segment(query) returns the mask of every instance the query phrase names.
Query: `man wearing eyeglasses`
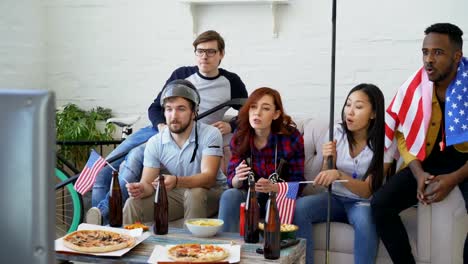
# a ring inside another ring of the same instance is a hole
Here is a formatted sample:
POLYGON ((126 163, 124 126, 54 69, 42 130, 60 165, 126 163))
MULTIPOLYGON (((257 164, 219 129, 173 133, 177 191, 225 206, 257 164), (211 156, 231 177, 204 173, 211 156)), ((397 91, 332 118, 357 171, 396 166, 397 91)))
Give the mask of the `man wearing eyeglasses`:
MULTIPOLYGON (((198 113, 202 113, 218 105, 234 98, 247 98, 248 94, 244 84, 237 74, 230 72, 219 67, 225 54, 225 42, 218 32, 210 30, 202 33, 194 40, 193 45, 197 65, 180 67, 174 71, 166 82, 165 86, 172 81, 178 79, 184 79, 190 81, 197 89, 201 97, 198 113)), ((131 183, 140 181, 143 165, 143 159, 145 146, 140 144, 146 141, 152 136, 164 130, 166 122, 161 105, 161 96, 163 89, 148 109, 148 115, 152 125, 141 129, 130 136, 111 153, 107 158, 132 150, 125 158, 125 162, 120 171, 120 182, 124 203, 128 196, 124 179, 131 183)), ((107 166, 97 175, 92 194, 92 207, 86 215, 86 222, 94 224, 107 224, 109 211, 108 204, 110 183, 112 176, 112 170, 107 166)), ((233 118, 229 123, 222 121, 225 113, 230 107, 226 107, 200 119, 202 123, 214 125, 224 135, 233 131, 237 123, 233 118)), ((112 163, 115 168, 119 167, 124 158, 112 163)))
MULTIPOLYGON (((200 34, 193 42, 194 52, 196 56, 196 66, 180 67, 174 71, 166 83, 176 79, 186 79, 195 85, 201 96, 202 100, 200 104, 200 114, 216 106, 233 98, 247 98, 248 94, 242 81, 236 74, 218 67, 225 55, 225 46, 224 39, 216 31, 210 30, 200 34)), ((221 121, 228 108, 226 107, 200 120, 205 123, 213 125, 218 128, 223 135, 232 132, 235 124, 234 120, 229 123, 221 121)), ((165 122, 162 109, 160 103, 161 91, 148 110, 149 116, 154 128, 157 128, 160 132, 165 126, 165 122)))

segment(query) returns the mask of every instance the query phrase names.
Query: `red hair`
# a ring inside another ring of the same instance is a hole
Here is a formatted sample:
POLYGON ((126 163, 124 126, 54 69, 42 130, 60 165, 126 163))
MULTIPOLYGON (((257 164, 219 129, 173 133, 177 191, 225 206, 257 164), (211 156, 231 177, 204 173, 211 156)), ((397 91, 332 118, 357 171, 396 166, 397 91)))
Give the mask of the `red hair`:
POLYGON ((249 120, 249 112, 251 105, 257 103, 264 95, 269 95, 273 98, 275 109, 280 111, 280 116, 276 120, 272 120, 271 127, 271 133, 288 135, 292 133, 291 127, 296 127, 296 124, 292 121, 291 117, 286 114, 285 113, 280 95, 278 91, 267 87, 261 87, 252 92, 252 93, 248 98, 246 102, 239 111, 238 118, 238 128, 233 138, 234 146, 237 146, 232 151, 241 156, 247 153, 250 147, 249 144, 250 138, 254 136, 254 130, 251 126, 249 120))

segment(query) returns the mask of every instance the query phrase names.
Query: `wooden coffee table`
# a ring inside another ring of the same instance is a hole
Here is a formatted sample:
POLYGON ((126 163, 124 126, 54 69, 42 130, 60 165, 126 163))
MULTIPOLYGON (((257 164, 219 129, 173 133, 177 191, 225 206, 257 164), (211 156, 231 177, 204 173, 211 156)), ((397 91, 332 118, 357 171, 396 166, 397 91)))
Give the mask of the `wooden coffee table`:
POLYGON ((225 243, 233 243, 241 245, 241 259, 240 263, 275 263, 294 264, 298 263, 305 264, 305 251, 306 241, 302 238, 297 245, 281 250, 281 257, 277 260, 267 260, 261 255, 255 252, 257 248, 262 247, 262 244, 252 244, 244 243, 243 238, 235 233, 220 233, 212 238, 196 238, 191 235, 188 230, 176 228, 170 228, 168 235, 152 235, 121 258, 98 257, 94 256, 78 254, 56 253, 56 259, 66 262, 103 263, 147 263, 148 259, 153 251, 155 245, 161 245, 185 243, 225 243))

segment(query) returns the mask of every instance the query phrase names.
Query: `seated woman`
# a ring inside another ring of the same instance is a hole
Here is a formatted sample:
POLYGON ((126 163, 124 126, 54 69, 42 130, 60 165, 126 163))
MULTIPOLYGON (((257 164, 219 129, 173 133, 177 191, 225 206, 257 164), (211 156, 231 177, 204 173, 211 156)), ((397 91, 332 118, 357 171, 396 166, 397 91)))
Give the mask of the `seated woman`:
MULTIPOLYGON (((378 238, 370 210, 370 197, 382 185, 384 178, 384 96, 379 88, 371 84, 359 84, 350 91, 341 112, 342 122, 334 127, 334 141, 328 141, 328 133, 323 145, 322 152, 324 157, 322 170, 315 179, 314 184, 327 187, 336 180, 348 180, 346 182, 332 184, 331 221, 347 223, 353 226, 355 232, 354 243, 354 262, 362 264, 369 263, 375 263, 378 245, 378 238), (328 157, 333 157, 333 169, 328 169, 328 157)), ((303 197, 297 200, 294 218, 294 223, 299 226, 298 236, 307 239, 306 259, 308 264, 313 263, 313 253, 314 245, 312 224, 326 222, 327 216, 327 191, 319 194, 303 197)))
POLYGON ((248 185, 246 180, 251 170, 255 175, 255 186, 260 206, 260 217, 263 218, 265 214, 265 207, 269 191, 278 192, 278 186, 268 180, 269 176, 276 172, 277 166, 282 158, 286 161, 287 165, 283 170, 283 181, 299 181, 304 180, 304 145, 302 136, 289 116, 285 114, 280 95, 276 90, 269 88, 259 88, 253 92, 239 112, 238 119, 238 128, 235 132, 230 144, 232 155, 228 165, 228 174, 227 181, 231 189, 226 190, 221 196, 219 214, 219 218, 224 220, 223 232, 239 232, 239 212, 240 204, 246 201, 248 185), (248 157, 251 161, 252 167, 248 167, 246 163, 248 157))

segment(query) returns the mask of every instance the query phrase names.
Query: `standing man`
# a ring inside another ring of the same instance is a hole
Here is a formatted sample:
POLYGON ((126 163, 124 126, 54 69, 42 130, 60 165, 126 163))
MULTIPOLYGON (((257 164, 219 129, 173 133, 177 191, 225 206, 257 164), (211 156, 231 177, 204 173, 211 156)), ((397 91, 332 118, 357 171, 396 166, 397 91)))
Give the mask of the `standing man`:
MULTIPOLYGON (((400 155, 403 160, 403 168, 393 176, 388 181, 374 196, 371 204, 377 227, 377 231, 394 263, 415 263, 406 231, 399 216, 401 211, 420 202, 425 205, 441 201, 454 189, 460 188, 468 211, 468 131, 467 126, 468 102, 468 60, 462 56, 462 32, 457 26, 447 23, 439 23, 426 28, 422 51, 424 67, 409 79, 400 89, 387 110, 386 125, 386 140, 389 144, 395 135, 400 155), (411 102, 420 94, 420 104, 411 102), (411 109, 417 105, 419 109, 411 109)), ((465 264, 467 262, 467 237, 465 241, 464 256, 465 264)))
MULTIPOLYGON (((193 42, 194 51, 196 59, 196 66, 180 67, 173 72, 165 84, 177 79, 185 79, 191 82, 197 89, 201 96, 200 107, 201 113, 229 100, 235 98, 247 98, 248 95, 244 84, 238 75, 218 67, 225 55, 225 41, 216 31, 210 30, 200 34, 193 42)), ((152 136, 162 131, 166 126, 166 122, 160 102, 163 89, 148 109, 148 116, 153 125, 141 129, 129 137, 110 154, 108 158, 129 151, 124 164, 121 168, 119 177, 124 201, 129 197, 125 187, 125 179, 129 182, 136 182, 140 180, 143 167, 143 159, 145 144, 139 145, 145 142, 152 136)), ((110 184, 112 176, 112 170, 107 166, 97 175, 92 194, 92 207, 86 215, 86 222, 94 224, 107 224, 109 211, 108 204, 110 184)), ((234 131, 235 125, 235 119, 228 123, 221 120, 229 107, 226 107, 200 120, 201 122, 215 126, 223 135, 234 131)), ((123 158, 111 164, 116 168, 120 166, 123 158)), ((238 110, 240 107, 233 107, 238 110)))
POLYGON ((139 183, 130 183, 126 185, 130 197, 125 204, 123 211, 123 224, 130 224, 136 221, 153 222, 154 194, 162 167, 169 172, 164 175, 169 204, 169 221, 181 218, 204 218, 214 215, 217 211, 219 198, 226 187, 226 178, 220 169, 220 162, 223 155, 222 146, 223 141, 220 131, 212 126, 195 121, 200 100, 197 90, 188 80, 176 80, 169 83, 160 95, 161 105, 164 109, 164 114, 168 127, 148 141, 144 155, 144 166, 142 178, 139 183))

